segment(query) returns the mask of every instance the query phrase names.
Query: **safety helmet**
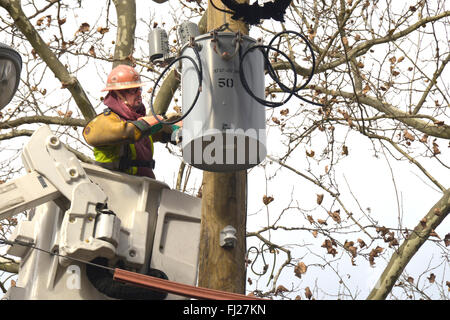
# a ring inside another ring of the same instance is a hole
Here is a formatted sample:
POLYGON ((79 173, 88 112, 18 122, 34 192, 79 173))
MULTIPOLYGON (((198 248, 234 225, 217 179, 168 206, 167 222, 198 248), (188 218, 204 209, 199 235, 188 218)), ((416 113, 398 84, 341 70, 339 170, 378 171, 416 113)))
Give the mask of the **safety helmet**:
POLYGON ((108 76, 106 86, 102 91, 121 90, 125 89, 141 87, 142 84, 139 73, 132 67, 128 65, 119 65, 112 70, 108 76))

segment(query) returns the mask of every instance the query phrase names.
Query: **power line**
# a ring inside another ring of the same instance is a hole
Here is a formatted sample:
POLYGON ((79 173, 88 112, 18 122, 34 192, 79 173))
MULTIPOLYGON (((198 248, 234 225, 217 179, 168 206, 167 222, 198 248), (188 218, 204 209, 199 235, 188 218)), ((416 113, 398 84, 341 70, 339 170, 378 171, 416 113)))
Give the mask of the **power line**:
POLYGON ((0 244, 4 244, 12 246, 14 245, 18 245, 28 247, 34 250, 37 250, 48 254, 52 256, 56 256, 69 259, 70 260, 85 264, 90 265, 101 268, 106 269, 110 271, 115 271, 115 269, 113 268, 101 265, 87 261, 64 255, 59 254, 57 251, 52 252, 35 246, 33 244, 18 240, 11 241, 4 238, 0 238, 0 244))

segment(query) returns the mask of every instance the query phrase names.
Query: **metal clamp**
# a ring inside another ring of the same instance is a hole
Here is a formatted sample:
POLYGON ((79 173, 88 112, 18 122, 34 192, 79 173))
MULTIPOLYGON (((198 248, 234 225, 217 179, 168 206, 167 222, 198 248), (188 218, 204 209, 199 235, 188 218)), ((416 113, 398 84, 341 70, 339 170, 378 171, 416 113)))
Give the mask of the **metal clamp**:
POLYGON ((220 49, 220 43, 218 38, 218 34, 217 30, 213 30, 210 34, 211 34, 212 38, 211 42, 214 44, 213 47, 214 52, 219 55, 219 56, 225 60, 230 60, 232 59, 238 54, 241 42, 242 42, 242 35, 240 31, 236 32, 236 37, 233 41, 234 46, 235 44, 235 49, 233 53, 232 54, 228 52, 222 52, 220 49))

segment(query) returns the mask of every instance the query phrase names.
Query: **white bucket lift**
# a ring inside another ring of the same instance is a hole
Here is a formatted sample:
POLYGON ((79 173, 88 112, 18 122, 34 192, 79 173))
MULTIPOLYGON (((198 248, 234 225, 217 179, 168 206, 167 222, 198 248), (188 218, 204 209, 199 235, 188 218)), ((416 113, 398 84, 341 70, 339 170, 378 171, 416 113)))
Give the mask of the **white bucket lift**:
MULTIPOLYGON (((80 163, 51 132, 47 126, 43 126, 34 133, 24 150, 22 156, 28 174, 22 177, 0 185, 0 219, 6 218, 30 208, 37 207, 30 211, 26 220, 20 221, 10 240, 16 243, 9 247, 7 253, 21 258, 17 284, 7 292, 5 299, 106 299, 110 298, 93 285, 87 275, 87 265, 82 262, 102 257, 108 260, 110 264, 120 263, 122 268, 145 274, 152 269, 163 271, 170 280, 191 285, 196 285, 201 211, 201 200, 171 189, 164 183, 145 177, 137 177, 110 171, 94 165, 80 163), (52 255, 44 251, 56 253, 52 255)), ((184 299, 182 297, 169 294, 165 299, 184 299)))

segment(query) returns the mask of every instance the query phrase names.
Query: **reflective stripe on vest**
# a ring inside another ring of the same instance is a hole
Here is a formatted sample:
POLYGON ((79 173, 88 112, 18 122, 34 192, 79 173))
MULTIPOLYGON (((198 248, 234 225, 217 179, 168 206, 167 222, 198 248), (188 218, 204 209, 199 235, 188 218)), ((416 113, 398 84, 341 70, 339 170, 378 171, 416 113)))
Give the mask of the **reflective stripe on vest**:
MULTIPOLYGON (((104 168, 112 170, 119 170, 127 173, 132 175, 136 175, 138 171, 138 166, 132 166, 124 170, 120 170, 121 160, 125 155, 131 160, 136 160, 137 157, 135 145, 133 144, 115 145, 110 146, 94 147, 94 152, 95 160, 96 164, 104 168), (128 149, 131 152, 128 155, 128 149)), ((151 148, 152 157, 154 153, 154 149, 153 140, 151 136, 149 136, 151 148)))
MULTIPOLYGON (((135 160, 137 158, 136 153, 136 149, 134 144, 130 144, 129 147, 130 152, 131 150, 131 160, 135 160)), ((137 174, 138 168, 136 167, 130 167, 128 170, 127 168, 125 172, 129 174, 135 175, 137 174)))

